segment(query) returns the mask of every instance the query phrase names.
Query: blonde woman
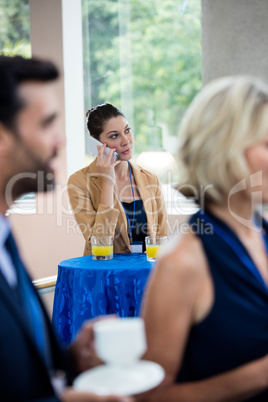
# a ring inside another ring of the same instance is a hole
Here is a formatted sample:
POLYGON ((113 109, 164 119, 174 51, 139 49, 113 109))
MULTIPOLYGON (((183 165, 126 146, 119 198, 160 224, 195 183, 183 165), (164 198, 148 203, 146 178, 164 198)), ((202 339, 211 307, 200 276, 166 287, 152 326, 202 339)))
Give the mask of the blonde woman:
POLYGON ((267 236, 268 224, 258 212, 260 204, 268 202, 268 87, 252 77, 231 77, 220 79, 208 85, 195 99, 185 115, 180 132, 180 155, 185 167, 184 182, 177 188, 188 197, 195 197, 203 208, 189 220, 189 229, 170 248, 162 258, 154 271, 146 293, 143 315, 145 320, 148 340, 148 352, 144 358, 158 362, 166 370, 166 379, 162 386, 146 399, 156 401, 250 401, 268 401, 268 283, 267 236))

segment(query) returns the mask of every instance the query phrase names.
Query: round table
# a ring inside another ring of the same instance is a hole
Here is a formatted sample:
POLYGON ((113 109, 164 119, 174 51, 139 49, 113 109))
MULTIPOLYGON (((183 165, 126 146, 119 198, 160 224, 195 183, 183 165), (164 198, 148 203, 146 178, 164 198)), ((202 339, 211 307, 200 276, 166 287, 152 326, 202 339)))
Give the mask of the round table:
POLYGON ((115 314, 121 317, 134 317, 139 315, 142 296, 147 279, 154 264, 147 261, 146 255, 141 253, 130 253, 126 254, 115 254, 112 260, 104 261, 94 261, 91 256, 74 258, 62 261, 58 267, 58 277, 55 291, 53 313, 52 321, 57 334, 62 343, 66 346, 71 342, 85 320, 93 318, 100 315, 115 314))

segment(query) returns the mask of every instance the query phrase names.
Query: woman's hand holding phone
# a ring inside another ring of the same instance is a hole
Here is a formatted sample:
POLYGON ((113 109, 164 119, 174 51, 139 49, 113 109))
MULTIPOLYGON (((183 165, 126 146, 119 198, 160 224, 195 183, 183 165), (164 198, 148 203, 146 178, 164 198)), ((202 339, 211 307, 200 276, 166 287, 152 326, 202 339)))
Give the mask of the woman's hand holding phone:
POLYGON ((116 160, 114 162, 114 152, 117 150, 114 148, 110 149, 107 155, 105 151, 107 147, 106 143, 101 146, 97 145, 98 151, 97 161, 96 165, 98 169, 98 170, 101 174, 103 184, 105 182, 109 182, 109 184, 115 184, 115 166, 119 164, 122 161, 116 160))
POLYGON ((112 207, 113 207, 113 193, 115 182, 115 166, 122 162, 118 160, 113 161, 113 155, 116 149, 110 149, 107 156, 105 155, 106 143, 101 146, 98 145, 98 153, 96 167, 97 167, 102 179, 102 187, 101 191, 100 204, 106 205, 112 207))
POLYGON ((101 195, 100 200, 100 204, 106 205, 112 207, 113 207, 113 192, 115 184, 115 166, 121 162, 117 160, 117 154, 115 149, 110 149, 107 145, 102 143, 94 137, 90 136, 89 139, 89 148, 92 153, 97 156, 96 166, 100 174, 102 181, 101 195))
MULTIPOLYGON (((92 136, 90 136, 89 139, 89 149, 90 151, 93 155, 98 156, 98 146, 102 147, 103 145, 103 143, 92 136)), ((107 145, 104 151, 104 155, 107 156, 110 150, 110 149, 107 145)), ((113 155, 112 161, 113 161, 117 160, 117 156, 118 156, 116 152, 114 152, 113 155)))

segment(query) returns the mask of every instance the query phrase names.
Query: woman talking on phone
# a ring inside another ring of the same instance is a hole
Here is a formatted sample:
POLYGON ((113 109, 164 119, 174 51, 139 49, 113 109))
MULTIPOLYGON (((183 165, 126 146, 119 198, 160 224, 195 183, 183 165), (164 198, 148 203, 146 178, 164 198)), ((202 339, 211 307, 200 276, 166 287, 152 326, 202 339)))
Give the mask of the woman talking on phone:
POLYGON ((157 235, 162 236, 167 235, 167 216, 160 183, 155 174, 149 172, 130 161, 133 148, 133 134, 127 120, 122 111, 110 104, 101 104, 87 111, 86 116, 86 125, 91 137, 103 143, 97 146, 97 157, 90 165, 73 174, 68 180, 68 192, 71 206, 76 220, 85 238, 85 244, 84 255, 91 255, 91 236, 114 236, 114 253, 127 253, 133 251, 144 251, 144 242, 145 236, 157 235))

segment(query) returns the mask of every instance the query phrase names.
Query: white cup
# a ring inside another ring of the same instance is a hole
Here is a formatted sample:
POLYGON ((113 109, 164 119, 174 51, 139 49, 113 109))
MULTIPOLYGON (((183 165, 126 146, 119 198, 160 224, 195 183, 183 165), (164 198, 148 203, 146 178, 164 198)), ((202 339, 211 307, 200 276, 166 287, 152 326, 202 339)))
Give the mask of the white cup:
POLYGON ((119 365, 126 365, 131 364, 138 360, 143 355, 146 350, 146 338, 145 334, 144 323, 141 318, 112 318, 95 323, 93 328, 94 332, 96 352, 98 355, 105 363, 119 365))

